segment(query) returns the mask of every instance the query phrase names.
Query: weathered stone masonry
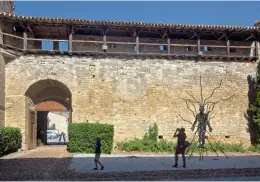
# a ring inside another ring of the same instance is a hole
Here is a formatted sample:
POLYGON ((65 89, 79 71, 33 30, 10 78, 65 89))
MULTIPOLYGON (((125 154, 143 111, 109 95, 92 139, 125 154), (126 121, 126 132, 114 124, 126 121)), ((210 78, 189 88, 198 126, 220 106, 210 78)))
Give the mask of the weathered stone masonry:
POLYGON ((50 79, 57 80, 67 85, 72 93, 72 102, 73 114, 72 122, 92 122, 109 123, 115 125, 115 142, 138 137, 142 137, 150 125, 156 122, 159 126, 159 134, 163 135, 164 139, 172 139, 172 132, 178 127, 186 127, 189 135, 191 133, 189 124, 181 120, 179 114, 188 119, 192 120, 192 114, 187 110, 186 106, 181 97, 188 97, 184 91, 189 91, 199 98, 200 89, 199 84, 199 76, 202 75, 203 87, 204 96, 208 96, 211 92, 213 87, 217 85, 222 78, 223 86, 220 92, 216 92, 214 99, 226 98, 234 93, 236 94, 232 100, 224 101, 216 107, 217 117, 212 121, 213 135, 228 142, 239 142, 248 143, 250 135, 246 132, 247 122, 244 117, 244 113, 247 109, 248 105, 248 89, 247 76, 255 73, 256 63, 234 63, 212 62, 198 62, 178 60, 156 60, 148 59, 144 60, 132 59, 114 59, 110 58, 99 59, 83 57, 51 56, 23 56, 16 59, 12 62, 6 65, 6 109, 6 125, 11 126, 17 126, 24 129, 25 125, 25 103, 24 94, 29 86, 41 79, 50 79), (44 78, 40 78, 50 69, 51 67, 51 71, 44 78), (231 138, 225 139, 227 135, 231 138))

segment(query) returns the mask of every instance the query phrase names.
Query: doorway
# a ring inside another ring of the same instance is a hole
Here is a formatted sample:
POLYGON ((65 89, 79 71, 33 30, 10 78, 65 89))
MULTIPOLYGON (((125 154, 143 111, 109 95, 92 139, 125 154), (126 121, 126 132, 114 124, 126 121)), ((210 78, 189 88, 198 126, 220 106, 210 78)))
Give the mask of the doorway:
POLYGON ((71 115, 72 117, 71 98, 71 93, 67 86, 60 82, 56 80, 47 79, 45 80, 41 80, 31 85, 27 90, 25 94, 31 101, 35 107, 28 108, 29 112, 28 122, 29 124, 27 135, 30 141, 28 143, 28 148, 32 149, 37 147, 37 145, 48 144, 67 144, 68 140, 68 125, 72 120, 71 115), (61 141, 59 139, 61 135, 61 141))

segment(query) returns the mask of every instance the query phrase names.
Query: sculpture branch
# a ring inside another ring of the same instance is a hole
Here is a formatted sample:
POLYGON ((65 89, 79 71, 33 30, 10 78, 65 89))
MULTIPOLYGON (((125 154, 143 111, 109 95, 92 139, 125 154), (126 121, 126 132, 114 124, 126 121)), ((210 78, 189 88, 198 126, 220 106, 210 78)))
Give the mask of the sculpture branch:
POLYGON ((214 88, 210 96, 204 100, 203 104, 206 105, 206 101, 211 98, 212 98, 213 95, 215 91, 221 87, 222 81, 223 80, 221 80, 218 86, 214 88))
POLYGON ((203 93, 202 88, 201 75, 200 76, 200 83, 201 95, 201 103, 203 103, 203 93))
POLYGON ((191 111, 194 117, 196 117, 196 113, 195 115, 194 111, 191 110, 186 99, 183 99, 185 102, 188 109, 189 110, 191 111))
POLYGON ((195 101, 192 102, 196 103, 200 104, 201 103, 197 100, 196 99, 194 96, 186 91, 185 91, 188 95, 194 99, 195 101))
MULTIPOLYGON (((234 97, 235 94, 233 94, 232 96, 229 97, 224 99, 221 99, 215 102, 208 102, 205 104, 205 106, 209 104, 212 104, 212 108, 210 109, 209 110, 208 113, 212 112, 216 104, 222 101, 230 100, 232 97, 234 97)), ((211 107, 209 106, 209 108, 211 107)), ((208 107, 208 106, 207 107, 208 107)))

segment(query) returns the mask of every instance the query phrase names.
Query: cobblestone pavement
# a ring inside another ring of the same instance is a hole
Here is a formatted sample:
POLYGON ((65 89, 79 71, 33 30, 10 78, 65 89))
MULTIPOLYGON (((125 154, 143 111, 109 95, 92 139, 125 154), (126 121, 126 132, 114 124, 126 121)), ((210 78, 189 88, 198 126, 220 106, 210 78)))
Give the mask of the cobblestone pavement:
POLYGON ((163 180, 168 179, 173 180, 188 179, 186 178, 192 179, 213 178, 241 176, 257 176, 260 172, 260 168, 242 169, 214 169, 184 170, 179 170, 143 171, 114 172, 107 172, 87 173, 89 172, 79 173, 74 171, 70 169, 70 166, 72 158, 72 154, 68 153, 65 146, 45 146, 20 154, 16 154, 2 158, 0 160, 0 181, 10 180, 17 180, 21 181, 26 180, 69 180, 73 181, 78 180, 82 180, 86 181, 91 180, 100 181, 107 180, 105 181, 120 180, 163 180))

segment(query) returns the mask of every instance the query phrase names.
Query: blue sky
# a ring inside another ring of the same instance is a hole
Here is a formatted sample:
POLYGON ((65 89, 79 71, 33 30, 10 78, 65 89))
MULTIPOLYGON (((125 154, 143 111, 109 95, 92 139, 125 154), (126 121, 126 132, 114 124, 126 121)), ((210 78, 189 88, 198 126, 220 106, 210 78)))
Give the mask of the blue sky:
POLYGON ((29 2, 15 1, 15 13, 21 15, 33 16, 56 17, 77 18, 97 20, 108 20, 133 21, 171 23, 190 24, 200 24, 223 25, 254 26, 252 25, 256 20, 260 20, 260 16, 259 12, 260 2, 217 2, 158 2, 113 2, 70 2, 59 2, 61 1, 53 2, 49 1, 43 2, 35 1, 37 2, 27 1, 29 2))

